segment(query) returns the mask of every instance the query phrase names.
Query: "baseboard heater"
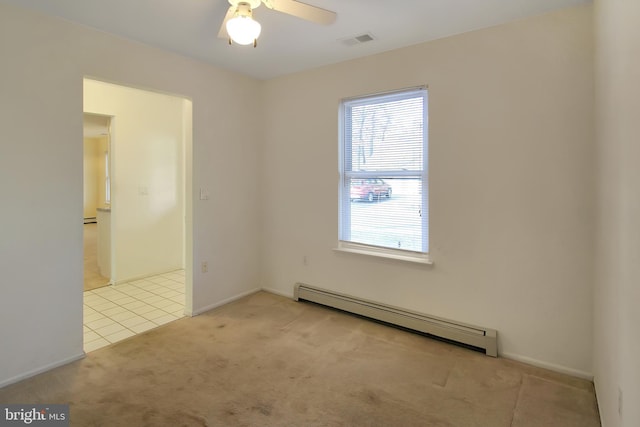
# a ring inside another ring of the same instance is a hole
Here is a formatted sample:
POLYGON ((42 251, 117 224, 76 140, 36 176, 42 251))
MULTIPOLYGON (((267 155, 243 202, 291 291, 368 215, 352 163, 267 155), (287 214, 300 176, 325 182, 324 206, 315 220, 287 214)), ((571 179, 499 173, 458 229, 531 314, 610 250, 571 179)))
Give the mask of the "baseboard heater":
POLYGON ((497 357, 497 331, 492 329, 484 328, 419 313, 351 296, 317 288, 301 283, 296 283, 294 289, 294 299, 298 301, 303 300, 334 308, 408 329, 417 331, 448 340, 485 350, 486 355, 497 357))

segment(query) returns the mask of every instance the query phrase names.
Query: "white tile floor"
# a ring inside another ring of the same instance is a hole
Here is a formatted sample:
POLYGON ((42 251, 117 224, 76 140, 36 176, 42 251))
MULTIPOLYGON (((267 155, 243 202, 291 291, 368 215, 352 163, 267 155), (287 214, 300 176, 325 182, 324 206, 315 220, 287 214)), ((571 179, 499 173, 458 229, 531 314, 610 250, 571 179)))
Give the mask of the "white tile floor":
POLYGON ((150 277, 115 286, 108 286, 84 292, 84 352, 89 352, 177 319, 184 316, 185 283, 184 270, 179 270, 172 272, 150 277))

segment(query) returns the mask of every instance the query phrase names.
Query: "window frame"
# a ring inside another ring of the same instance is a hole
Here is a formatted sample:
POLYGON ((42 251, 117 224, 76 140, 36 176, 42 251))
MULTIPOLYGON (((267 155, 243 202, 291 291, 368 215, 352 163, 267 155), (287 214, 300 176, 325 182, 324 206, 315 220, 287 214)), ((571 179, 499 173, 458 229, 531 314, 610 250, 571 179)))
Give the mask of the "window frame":
POLYGON ((338 246, 335 250, 345 252, 389 258, 432 265, 429 249, 429 195, 428 166, 429 129, 428 122, 428 86, 421 86, 343 99, 340 101, 339 116, 339 197, 338 246), (349 124, 351 111, 353 107, 371 104, 377 100, 384 102, 415 98, 418 93, 423 98, 423 129, 422 170, 362 171, 353 171, 351 129, 349 124), (391 179, 394 178, 416 178, 422 181, 421 213, 421 234, 422 250, 418 251, 385 247, 348 240, 351 235, 351 214, 350 183, 352 179, 391 179))

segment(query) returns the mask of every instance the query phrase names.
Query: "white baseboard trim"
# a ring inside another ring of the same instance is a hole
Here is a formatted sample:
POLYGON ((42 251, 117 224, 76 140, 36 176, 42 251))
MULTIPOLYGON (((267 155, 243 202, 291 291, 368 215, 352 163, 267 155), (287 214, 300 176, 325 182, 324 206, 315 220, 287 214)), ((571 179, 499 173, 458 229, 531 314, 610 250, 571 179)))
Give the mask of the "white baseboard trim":
POLYGON ((41 367, 33 370, 31 370, 6 380, 0 381, 0 388, 7 386, 37 375, 58 367, 74 362, 83 358, 87 355, 83 351, 82 353, 47 365, 41 367))
POLYGON ((114 286, 116 286, 132 282, 134 281, 146 279, 146 278, 159 275, 166 274, 185 269, 182 267, 177 267, 169 270, 165 270, 158 272, 141 275, 136 276, 111 282, 110 283, 114 286))
POLYGON ((257 288, 244 292, 234 296, 212 304, 196 309, 192 310, 191 316, 195 316, 227 304, 242 298, 260 291, 260 288, 257 288))
POLYGON ((556 372, 584 379, 592 382, 595 376, 591 373, 546 362, 520 355, 512 353, 499 352, 499 356, 502 357, 534 366, 550 370, 556 372))
POLYGON ((285 297, 292 299, 293 299, 293 292, 286 292, 282 291, 272 288, 264 288, 260 289, 266 292, 285 297))

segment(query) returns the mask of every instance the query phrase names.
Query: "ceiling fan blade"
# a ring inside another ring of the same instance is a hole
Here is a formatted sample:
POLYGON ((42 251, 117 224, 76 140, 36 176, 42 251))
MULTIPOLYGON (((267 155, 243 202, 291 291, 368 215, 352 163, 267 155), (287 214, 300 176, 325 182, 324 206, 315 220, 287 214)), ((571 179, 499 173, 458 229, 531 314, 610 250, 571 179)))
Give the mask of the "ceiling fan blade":
POLYGON ((233 5, 228 10, 223 21, 219 30, 218 37, 219 38, 225 39, 229 39, 229 36, 226 29, 226 25, 227 21, 233 17, 235 13, 236 9, 233 5))
POLYGON ((334 23, 336 19, 337 13, 294 0, 263 0, 266 6, 274 10, 300 18, 309 21, 324 25, 328 25, 334 23))

